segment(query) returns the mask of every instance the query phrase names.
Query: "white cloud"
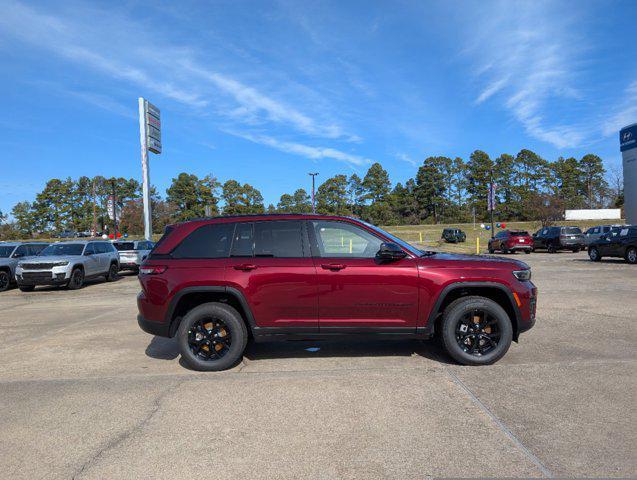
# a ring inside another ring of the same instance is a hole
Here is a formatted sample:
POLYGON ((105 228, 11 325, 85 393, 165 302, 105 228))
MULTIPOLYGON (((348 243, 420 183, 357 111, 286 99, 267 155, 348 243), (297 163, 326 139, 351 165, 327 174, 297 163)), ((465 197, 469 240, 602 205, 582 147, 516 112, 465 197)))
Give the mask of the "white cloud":
POLYGON ((602 132, 604 136, 617 135, 621 128, 634 123, 637 122, 637 80, 634 80, 625 90, 625 94, 619 106, 615 108, 609 119, 603 123, 602 132))
POLYGON ((240 132, 234 132, 228 131, 232 134, 258 144, 269 146, 283 152, 301 156, 312 160, 331 159, 339 161, 355 166, 362 166, 373 163, 371 160, 357 155, 346 153, 336 149, 330 148, 310 146, 293 142, 282 141, 272 137, 264 135, 256 135, 240 132))
POLYGON ((417 161, 412 158, 408 155, 404 153, 398 153, 397 155, 396 153, 396 158, 411 165, 414 167, 418 166, 417 165, 417 161))
POLYGON ((360 141, 359 137, 347 133, 337 124, 302 112, 297 108, 266 94, 256 86, 247 84, 237 79, 206 67, 195 50, 168 44, 154 37, 153 33, 142 25, 125 18, 112 16, 104 11, 88 11, 77 13, 73 16, 67 12, 55 15, 18 2, 8 1, 3 6, 3 14, 0 18, 0 34, 9 35, 35 47, 49 51, 79 65, 127 82, 190 107, 202 110, 217 106, 215 114, 221 114, 234 121, 245 124, 264 123, 286 125, 303 134, 317 137, 350 141, 360 141), (90 24, 85 21, 91 17, 90 24))
POLYGON ((503 105, 524 128, 528 135, 561 148, 578 147, 592 129, 583 127, 583 123, 554 107, 561 102, 575 104, 580 95, 576 86, 581 67, 582 55, 585 51, 585 41, 579 34, 577 16, 569 11, 553 9, 553 3, 541 2, 499 2, 481 9, 479 18, 472 18, 467 48, 462 53, 471 57, 476 81, 484 85, 474 103, 480 104, 496 97, 503 99, 503 105))

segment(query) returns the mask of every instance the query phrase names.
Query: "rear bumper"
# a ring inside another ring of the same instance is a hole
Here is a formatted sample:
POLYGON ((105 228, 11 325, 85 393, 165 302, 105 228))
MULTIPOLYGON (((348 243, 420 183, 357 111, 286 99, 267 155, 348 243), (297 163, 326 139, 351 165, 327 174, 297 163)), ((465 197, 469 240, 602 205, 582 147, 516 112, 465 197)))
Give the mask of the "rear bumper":
POLYGON ((140 327, 143 331, 152 335, 166 337, 170 337, 169 330, 169 324, 147 320, 140 314, 138 314, 137 319, 138 323, 140 327))
POLYGON ((520 251, 533 250, 533 246, 528 244, 515 244, 506 248, 510 251, 520 251))

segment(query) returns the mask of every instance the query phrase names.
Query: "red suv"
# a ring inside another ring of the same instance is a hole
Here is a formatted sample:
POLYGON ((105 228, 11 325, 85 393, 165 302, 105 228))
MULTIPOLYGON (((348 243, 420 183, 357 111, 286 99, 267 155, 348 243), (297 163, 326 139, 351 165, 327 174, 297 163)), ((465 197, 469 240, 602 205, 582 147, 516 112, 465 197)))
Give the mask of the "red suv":
POLYGON ((236 364, 241 358, 248 339, 254 340, 355 338, 361 336, 387 339, 440 337, 447 352, 460 363, 474 365, 489 364, 501 359, 514 339, 534 325, 537 290, 530 280, 531 272, 526 264, 514 260, 455 255, 422 251, 374 226, 352 218, 316 215, 253 215, 195 220, 170 226, 140 269, 141 292, 138 297, 139 326, 149 334, 177 338, 183 359, 190 368, 201 370, 222 370, 236 364))
POLYGON ((534 241, 527 231, 504 230, 498 233, 494 237, 489 240, 488 247, 489 253, 493 253, 497 250, 501 250, 504 253, 514 253, 519 250, 529 255, 534 250, 534 241))

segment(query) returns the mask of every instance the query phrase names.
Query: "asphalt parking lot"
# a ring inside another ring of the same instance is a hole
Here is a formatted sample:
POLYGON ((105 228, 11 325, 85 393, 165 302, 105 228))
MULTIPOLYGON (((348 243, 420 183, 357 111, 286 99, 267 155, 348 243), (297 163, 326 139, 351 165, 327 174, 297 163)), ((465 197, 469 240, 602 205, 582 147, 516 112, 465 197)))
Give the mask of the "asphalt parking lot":
POLYGON ((149 336, 137 328, 135 296, 139 288, 135 276, 125 276, 115 283, 92 282, 79 292, 51 288, 24 294, 16 289, 0 294, 0 433, 0 475, 4 478, 191 478, 197 476, 223 478, 407 478, 488 476, 625 477, 637 476, 637 416, 634 408, 637 390, 637 268, 617 260, 591 263, 585 253, 539 254, 515 256, 533 266, 534 281, 540 290, 537 324, 494 367, 457 367, 432 343, 409 341, 362 343, 276 343, 251 345, 243 362, 232 371, 202 374, 182 368, 174 341, 149 336))

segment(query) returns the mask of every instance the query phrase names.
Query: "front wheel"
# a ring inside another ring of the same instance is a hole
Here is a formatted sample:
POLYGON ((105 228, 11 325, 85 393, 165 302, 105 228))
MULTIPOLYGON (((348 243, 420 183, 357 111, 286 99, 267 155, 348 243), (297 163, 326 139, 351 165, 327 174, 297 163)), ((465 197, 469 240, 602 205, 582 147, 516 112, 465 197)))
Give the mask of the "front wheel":
POLYGON ((524 251, 525 254, 530 254, 531 252, 531 250, 529 249, 527 249, 525 250, 524 251))
POLYGON ((444 310, 442 325, 442 339, 444 347, 450 356, 463 365, 485 365, 494 363, 504 356, 511 344, 513 331, 511 321, 502 307, 494 301, 485 297, 475 296, 467 296, 454 301, 444 310))
POLYGON ((625 259, 628 263, 633 264, 637 264, 637 249, 633 247, 629 247, 626 252, 625 259))
POLYGON ((30 292, 34 291, 35 287, 34 285, 26 285, 22 286, 19 286, 20 291, 25 292, 30 292))
POLYGON ((4 270, 0 270, 0 292, 5 291, 9 288, 11 280, 11 276, 10 276, 9 272, 8 272, 4 270))
POLYGON ((181 322, 177 335, 182 358, 189 368, 201 371, 216 371, 228 369, 237 363, 242 356, 247 343, 248 336, 246 326, 237 310, 225 304, 213 302, 200 305, 188 312, 181 322))
POLYGON ((67 288, 73 290, 79 289, 83 286, 84 278, 84 274, 83 270, 79 268, 75 268, 72 272, 71 277, 68 283, 67 288))
POLYGON ((602 257, 601 256, 598 249, 595 247, 591 247, 588 252, 590 260, 594 262, 596 262, 600 261, 602 257))

